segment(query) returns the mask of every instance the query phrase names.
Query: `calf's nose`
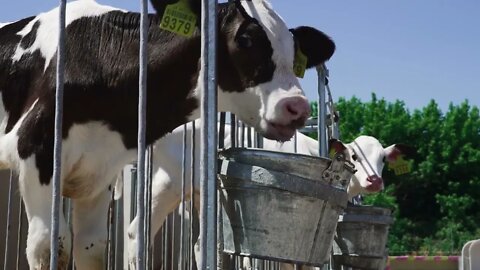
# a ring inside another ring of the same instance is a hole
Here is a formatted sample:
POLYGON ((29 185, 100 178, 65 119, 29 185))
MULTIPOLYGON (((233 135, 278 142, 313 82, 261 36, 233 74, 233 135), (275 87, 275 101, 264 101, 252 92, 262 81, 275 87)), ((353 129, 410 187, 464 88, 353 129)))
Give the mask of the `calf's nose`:
POLYGON ((371 191, 378 191, 382 190, 383 186, 383 178, 379 176, 375 175, 372 175, 367 177, 367 181, 370 182, 370 186, 366 188, 371 191))
POLYGON ((281 105, 282 118, 284 118, 285 123, 289 124, 293 124, 297 127, 303 126, 306 120, 310 115, 311 111, 310 110, 310 106, 306 98, 302 96, 297 96, 291 97, 286 98, 281 102, 280 107, 281 105))

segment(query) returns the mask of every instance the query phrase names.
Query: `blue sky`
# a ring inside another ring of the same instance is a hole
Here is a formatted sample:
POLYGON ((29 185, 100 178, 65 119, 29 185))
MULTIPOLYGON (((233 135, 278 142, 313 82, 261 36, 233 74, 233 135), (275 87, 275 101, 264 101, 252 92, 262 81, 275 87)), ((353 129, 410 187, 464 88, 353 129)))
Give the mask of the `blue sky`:
MULTIPOLYGON (((335 99, 341 96, 349 98, 355 95, 365 101, 369 100, 372 92, 389 101, 399 99, 405 101, 407 107, 412 109, 424 107, 433 97, 445 111, 451 101, 456 104, 468 99, 471 105, 480 106, 480 0, 403 0, 391 1, 379 0, 357 1, 352 0, 338 1, 303 0, 292 1, 282 0, 271 0, 273 6, 291 27, 303 25, 313 26, 329 34, 337 43, 337 51, 329 63, 331 88, 335 99)), ((47 10, 57 5, 58 1, 46 0, 37 1, 27 0, 4 1, 0 10, 0 22, 12 21, 47 10)), ((316 74, 311 70, 301 82, 310 100, 316 98, 316 74)), ((133 10, 138 10, 139 1, 125 0, 96 0, 101 3, 133 10)))

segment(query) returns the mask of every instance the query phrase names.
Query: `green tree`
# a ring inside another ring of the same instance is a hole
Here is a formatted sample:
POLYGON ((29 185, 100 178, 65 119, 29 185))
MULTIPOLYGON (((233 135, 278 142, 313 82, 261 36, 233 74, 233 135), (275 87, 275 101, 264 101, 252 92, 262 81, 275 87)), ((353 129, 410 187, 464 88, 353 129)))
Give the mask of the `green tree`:
POLYGON ((389 241, 391 254, 404 254, 412 252, 437 253, 459 253, 462 245, 467 239, 480 238, 478 226, 480 222, 480 199, 480 154, 480 115, 478 107, 472 106, 466 101, 458 105, 450 105, 447 112, 443 113, 436 102, 432 101, 423 108, 410 112, 402 101, 388 102, 372 94, 371 100, 365 103, 355 97, 350 99, 340 98, 336 105, 340 113, 340 131, 341 139, 348 142, 362 134, 374 136, 385 146, 395 143, 406 143, 416 148, 417 152, 411 174, 398 176, 385 169, 383 175, 386 180, 386 192, 366 197, 367 202, 394 208, 396 221, 392 227, 389 241))

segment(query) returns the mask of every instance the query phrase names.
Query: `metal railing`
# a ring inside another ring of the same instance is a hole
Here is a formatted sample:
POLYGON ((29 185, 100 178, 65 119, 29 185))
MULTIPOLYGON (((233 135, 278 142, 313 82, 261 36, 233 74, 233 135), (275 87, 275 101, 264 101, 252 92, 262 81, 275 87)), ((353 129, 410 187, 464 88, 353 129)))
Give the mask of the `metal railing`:
MULTIPOLYGON (((126 227, 135 215, 139 218, 138 231, 137 269, 195 269, 194 246, 196 242, 195 231, 195 219, 186 220, 187 212, 193 217, 195 196, 194 188, 195 140, 197 135, 194 131, 189 139, 185 133, 183 140, 185 146, 190 139, 191 147, 190 153, 183 147, 183 171, 180 216, 177 210, 170 214, 157 237, 150 240, 150 231, 152 176, 152 150, 147 148, 145 139, 146 127, 146 76, 147 58, 146 41, 148 33, 147 10, 148 0, 141 0, 141 43, 139 55, 140 63, 139 77, 138 146, 138 165, 131 168, 129 182, 124 176, 129 174, 122 173, 125 190, 122 197, 116 201, 113 197, 108 216, 109 233, 106 254, 106 269, 126 269, 124 241, 126 227), (185 176, 185 166, 190 166, 191 174, 189 179, 185 176), (186 188, 191 189, 190 203, 187 204, 186 188), (176 231, 179 227, 180 237, 176 240, 176 231), (190 165, 186 161, 186 156, 190 154, 190 165)), ((215 69, 217 28, 216 0, 204 0, 202 4, 202 63, 201 76, 204 90, 201 103, 202 126, 201 130, 200 177, 201 195, 200 224, 200 254, 203 259, 201 269, 217 269, 217 194, 216 181, 217 147, 217 90, 215 69)), ((65 18, 66 0, 61 0, 59 10, 60 33, 58 46, 54 160, 52 222, 50 269, 57 270, 59 218, 61 206, 60 186, 61 164, 61 132, 62 128, 64 67, 65 59, 65 18)), ((14 263, 16 269, 26 269, 25 261, 22 257, 25 241, 23 208, 20 200, 17 213, 13 211, 14 202, 19 200, 15 195, 15 184, 11 173, 8 192, 6 227, 6 242, 4 256, 4 269, 11 270, 14 263), (16 261, 12 262, 12 247, 16 247, 16 261), (17 237, 13 236, 13 223, 18 226, 17 237), (14 245, 9 245, 13 238, 17 241, 14 245)), ((324 67, 318 67, 319 112, 321 116, 317 118, 316 128, 319 135, 321 156, 327 156, 326 111, 326 93, 328 70, 324 67)), ((263 144, 261 136, 231 116, 232 138, 232 146, 252 146, 261 148, 263 144)), ((255 269, 275 270, 280 268, 279 263, 256 259, 245 259, 241 257, 229 256, 230 264, 239 269, 246 266, 255 269)), ((72 261, 70 269, 74 269, 72 261)), ((68 212, 70 207, 65 207, 68 212)))

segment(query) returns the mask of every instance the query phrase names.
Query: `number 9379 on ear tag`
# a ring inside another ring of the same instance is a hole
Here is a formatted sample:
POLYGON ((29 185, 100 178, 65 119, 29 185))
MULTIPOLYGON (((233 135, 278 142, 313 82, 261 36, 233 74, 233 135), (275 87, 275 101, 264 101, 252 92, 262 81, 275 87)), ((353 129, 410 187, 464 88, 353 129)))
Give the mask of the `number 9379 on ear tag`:
POLYGON ((187 37, 191 37, 195 30, 196 23, 197 17, 192 11, 189 5, 188 0, 179 0, 177 3, 169 5, 166 7, 160 26, 161 29, 165 30, 187 37))

